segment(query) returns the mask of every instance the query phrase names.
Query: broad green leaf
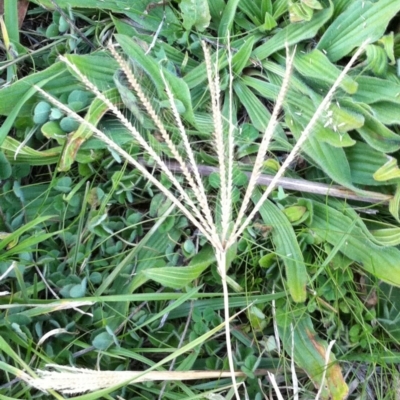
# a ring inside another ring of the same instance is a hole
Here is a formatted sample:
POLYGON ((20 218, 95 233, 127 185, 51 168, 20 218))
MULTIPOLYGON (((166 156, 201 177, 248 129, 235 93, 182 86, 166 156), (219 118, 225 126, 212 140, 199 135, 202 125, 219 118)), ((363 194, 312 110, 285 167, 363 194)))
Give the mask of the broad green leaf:
POLYGON ((358 263, 366 271, 378 278, 393 285, 400 286, 400 263, 399 265, 400 250, 394 247, 390 248, 378 246, 367 237, 360 227, 354 226, 352 220, 341 212, 327 205, 314 201, 314 214, 313 219, 309 226, 321 238, 334 246, 340 241, 343 235, 348 235, 347 239, 340 249, 340 252, 350 259, 358 263))
POLYGON ((365 119, 364 125, 356 129, 358 132, 365 141, 373 148, 384 153, 391 153, 396 151, 400 149, 400 136, 386 126, 373 115, 369 112, 363 107, 356 107, 363 115, 365 119))
POLYGON ((379 244, 383 246, 398 246, 400 243, 400 229, 399 227, 387 224, 380 224, 384 227, 380 229, 371 229, 371 233, 379 244))
MULTIPOLYGON (((303 55, 302 52, 297 53, 294 62, 294 67, 299 73, 305 77, 324 81, 331 86, 336 80, 341 72, 328 58, 328 57, 319 50, 316 49, 303 55)), ((351 94, 357 92, 358 85, 356 81, 347 75, 343 80, 340 86, 344 91, 351 94)))
POLYGON ((393 82, 388 83, 388 80, 367 76, 364 75, 357 78, 358 88, 357 92, 353 96, 353 100, 357 102, 362 103, 370 104, 382 101, 392 102, 397 105, 400 104, 400 84, 393 82))
POLYGON ((138 122, 143 126, 144 116, 139 106, 138 99, 131 89, 129 88, 127 83, 124 80, 124 75, 122 71, 118 70, 114 75, 114 81, 122 101, 127 108, 134 116, 138 122))
POLYGON ((379 152, 363 142, 357 141, 355 145, 345 149, 346 156, 350 166, 352 182, 357 185, 382 186, 382 184, 392 184, 389 182, 378 182, 373 177, 377 170, 383 166, 387 161, 386 155, 381 152, 379 152))
POLYGON ((379 41, 379 43, 383 44, 386 53, 388 58, 389 58, 391 64, 395 64, 396 63, 394 51, 394 34, 395 33, 391 32, 389 34, 382 37, 379 41))
POLYGON ((97 350, 103 350, 103 351, 107 350, 109 346, 113 343, 113 339, 111 335, 107 332, 102 332, 94 337, 92 344, 97 350))
POLYGON ((234 74, 239 75, 240 75, 243 69, 244 69, 248 62, 249 58, 251 54, 254 43, 254 36, 250 36, 245 42, 236 54, 233 55, 232 60, 232 67, 234 74))
POLYGON ((311 20, 313 16, 313 9, 304 4, 300 3, 295 3, 291 2, 289 6, 289 12, 290 22, 293 23, 297 23, 305 21, 309 21, 311 20))
MULTIPOLYGON (((31 115, 33 105, 38 102, 38 96, 33 86, 36 85, 41 86, 50 94, 57 97, 65 93, 69 94, 74 89, 80 89, 75 77, 70 74, 66 73, 66 65, 62 62, 57 62, 43 71, 31 74, 7 87, 0 90, 0 98, 7 98, 6 102, 0 101, 0 115, 12 115, 20 117, 31 115)), ((114 59, 104 54, 104 56, 94 55, 86 55, 82 56, 74 55, 67 55, 66 57, 81 70, 84 75, 101 90, 106 90, 113 86, 113 82, 112 77, 118 66, 114 59)), ((1 129, 5 130, 4 123, 1 129)))
POLYGON ((193 112, 190 92, 188 87, 185 82, 160 65, 153 59, 145 55, 144 51, 129 37, 122 35, 116 35, 116 39, 121 46, 127 56, 128 56, 146 72, 154 83, 160 99, 168 100, 165 93, 165 85, 161 75, 160 70, 162 69, 165 79, 169 85, 175 99, 181 101, 185 108, 184 117, 190 122, 194 122, 194 116, 193 112))
POLYGON ((270 31, 271 30, 277 26, 277 22, 276 21, 270 13, 266 12, 265 14, 264 27, 266 31, 270 31))
POLYGON ((389 210, 390 212, 397 221, 400 222, 399 212, 400 210, 400 184, 397 184, 396 186, 396 190, 394 194, 393 198, 389 203, 389 210))
POLYGON ((0 151, 0 180, 4 180, 10 178, 10 177, 12 173, 12 169, 9 161, 6 157, 2 151, 0 151))
POLYGON ((285 48, 285 44, 291 46, 304 40, 315 37, 320 28, 331 18, 333 10, 333 6, 331 2, 329 7, 323 10, 316 12, 311 20, 306 22, 296 23, 289 24, 274 35, 262 45, 257 47, 253 52, 252 57, 259 60, 263 60, 272 54, 280 50, 285 48))
MULTIPOLYGON (((285 309, 278 309, 276 318, 279 334, 286 352, 294 358, 296 365, 305 371, 317 389, 321 386, 328 344, 320 338, 319 338, 313 326, 310 316, 300 308, 294 311, 288 307, 285 309)), ((343 377, 340 367, 337 363, 334 355, 330 352, 329 359, 329 367, 326 371, 324 386, 321 397, 323 399, 342 400, 347 397, 348 392, 348 388, 343 377)))
POLYGON ((387 181, 392 179, 396 179, 400 178, 400 170, 398 164, 397 159, 390 157, 389 156, 389 160, 380 168, 375 172, 373 176, 376 181, 387 181))
POLYGON ((363 0, 357 0, 331 23, 319 42, 317 48, 326 51, 328 58, 332 61, 337 61, 350 53, 354 48, 360 46, 367 38, 371 44, 382 37, 385 31, 389 22, 396 14, 400 9, 400 2, 391 0, 382 0, 374 2, 363 0))
MULTIPOLYGON (((294 301, 303 303, 306 299, 306 286, 308 277, 302 254, 293 228, 286 216, 270 201, 266 200, 259 211, 265 224, 272 227, 272 239, 275 246, 276 253, 282 260, 285 266, 287 283, 289 291, 294 301)), ((251 198, 255 204, 261 197, 261 192, 257 190, 251 198)))
POLYGON ((400 125, 400 113, 398 112, 399 108, 399 104, 389 101, 381 101, 371 104, 370 107, 372 113, 382 124, 389 125, 400 125))
POLYGON ((151 268, 143 271, 143 275, 147 278, 155 281, 166 287, 169 287, 175 289, 180 289, 186 286, 201 275, 201 273, 215 261, 214 253, 211 246, 206 246, 192 259, 188 266, 184 267, 171 267, 151 268))
POLYGON ((228 36, 228 34, 232 35, 232 27, 234 19, 236 15, 236 11, 237 7, 241 0, 228 0, 223 12, 220 22, 218 30, 218 37, 225 41, 228 36))
MULTIPOLYGON (((264 133, 271 115, 268 109, 243 82, 247 80, 245 79, 235 81, 233 87, 236 94, 240 99, 248 114, 254 128, 263 133, 264 133)), ((279 141, 280 145, 284 146, 287 151, 292 147, 287 142, 282 128, 279 123, 275 130, 276 130, 274 138, 279 141)), ((269 84, 265 84, 264 91, 263 93, 266 98, 274 100, 276 99, 278 89, 269 84), (264 92, 268 91, 268 93, 264 92)), ((261 81, 256 82, 261 84, 261 81)))
MULTIPOLYGON (((311 134, 310 136, 304 145, 302 151, 310 157, 314 163, 332 179, 336 182, 346 187, 356 191, 361 191, 354 186, 351 177, 350 167, 343 149, 338 147, 334 147, 320 140, 321 136, 311 134)), ((291 118, 287 118, 287 123, 295 137, 298 138, 304 128, 305 124, 308 119, 301 118, 293 112, 290 112, 291 118), (304 123, 300 125, 299 121, 304 123)), ((315 128, 318 129, 318 124, 315 128)))
POLYGON ((376 75, 384 77, 387 71, 388 65, 388 60, 387 55, 385 51, 382 47, 375 45, 370 44, 366 48, 366 54, 367 58, 366 63, 366 68, 372 71, 374 75, 376 75))
MULTIPOLYGON (((45 70, 40 72, 31 74, 13 83, 12 85, 4 87, 0 90, 0 98, 8 100, 6 101, 0 101, 0 115, 11 115, 16 114, 13 118, 25 116, 31 116, 32 108, 34 104, 38 102, 38 97, 33 95, 37 93, 33 87, 34 85, 45 86, 46 91, 53 94, 59 94, 63 92, 62 89, 68 86, 68 93, 71 89, 71 85, 74 83, 74 79, 70 74, 66 74, 66 69, 63 63, 57 62, 45 70)), ((3 123, 1 130, 5 129, 3 123)))
MULTIPOLYGON (((10 93, 12 94, 7 94, 5 90, 0 91, 0 98, 7 98, 7 101, 0 102, 0 103, 4 103, 15 102, 13 109, 9 113, 6 119, 2 124, 0 128, 0 145, 4 142, 17 117, 21 116, 22 110, 29 100, 32 99, 37 92, 36 88, 31 87, 31 82, 25 80, 23 85, 19 86, 25 88, 24 92, 20 94, 20 97, 15 97, 15 92, 19 91, 18 90, 16 85, 15 90, 10 93)), ((42 87, 56 78, 60 75, 60 71, 59 73, 53 76, 48 77, 36 83, 37 86, 42 87)), ((12 84, 9 88, 14 87, 12 84)))
MULTIPOLYGON (((114 86, 113 78, 114 72, 118 69, 118 65, 117 61, 106 53, 99 53, 97 54, 93 54, 81 56, 82 55, 67 55, 65 56, 71 63, 77 67, 80 72, 88 78, 90 82, 96 86, 101 91, 107 90, 114 86)), ((75 76, 75 71, 70 70, 71 74, 75 76)))
POLYGON ((183 22, 183 26, 186 30, 190 30, 194 26, 197 30, 201 32, 205 30, 208 26, 210 22, 211 17, 207 0, 182 0, 179 5, 182 13, 183 22))
MULTIPOLYGON (((64 148, 63 153, 58 166, 58 171, 68 171, 75 160, 79 149, 85 141, 87 141, 93 134, 90 128, 81 123, 78 129, 67 136, 67 141, 64 148)), ((97 126, 103 115, 107 112, 108 108, 100 99, 95 98, 92 102, 85 116, 85 120, 95 126, 97 126)), ((120 99, 117 89, 111 89, 103 93, 112 103, 117 103, 120 99)))

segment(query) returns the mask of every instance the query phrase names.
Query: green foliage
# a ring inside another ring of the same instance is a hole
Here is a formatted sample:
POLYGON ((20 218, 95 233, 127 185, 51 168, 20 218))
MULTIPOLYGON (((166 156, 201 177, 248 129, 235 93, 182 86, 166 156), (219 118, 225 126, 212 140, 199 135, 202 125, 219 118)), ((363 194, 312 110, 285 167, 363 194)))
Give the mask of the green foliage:
MULTIPOLYGON (((92 131, 40 97, 34 85, 42 87, 150 168, 153 162, 108 108, 79 82, 75 73, 55 58, 61 53, 115 104, 165 160, 172 155, 107 49, 102 46, 116 30, 115 40, 183 155, 185 153, 164 87, 167 82, 194 147, 196 162, 216 166, 215 151, 209 144, 214 131, 201 40, 208 40, 221 78, 221 106, 226 122, 232 109, 236 140, 233 203, 240 206, 261 138, 278 94, 285 68, 285 45, 298 47, 282 117, 272 139, 264 172, 275 173, 356 47, 369 40, 366 52, 342 83, 332 103, 321 118, 288 176, 305 185, 293 190, 280 188, 265 202, 256 221, 242 234, 229 266, 229 283, 238 292, 230 297, 231 312, 252 306, 231 321, 236 369, 243 372, 249 398, 257 399, 270 389, 270 382, 257 370, 280 367, 287 386, 291 385, 285 357, 292 357, 309 378, 303 389, 314 392, 320 384, 328 341, 336 339, 322 398, 342 399, 357 373, 350 371, 345 381, 336 360, 380 365, 371 372, 372 379, 356 388, 357 396, 372 390, 378 396, 383 387, 393 394, 392 382, 385 381, 400 358, 396 351, 400 337, 399 206, 399 123, 400 81, 397 61, 400 57, 400 35, 391 31, 398 22, 399 3, 391 0, 347 1, 182 0, 159 5, 150 1, 56 1, 58 5, 78 28, 84 39, 54 7, 52 0, 32 1, 34 32, 40 43, 29 50, 30 58, 3 61, 0 109, 0 345, 0 397, 25 400, 34 396, 23 381, 10 383, 22 368, 28 375, 50 363, 105 370, 157 369, 173 367, 176 371, 226 369, 226 344, 222 336, 212 337, 222 329, 222 291, 214 255, 194 226, 173 207, 160 192, 94 136, 92 131), (338 185, 360 197, 344 201, 318 195, 315 182, 338 185), (394 196, 389 204, 366 206, 361 202, 369 191, 394 196), (285 356, 279 356, 273 333, 274 313, 285 356), (232 101, 229 94, 228 44, 232 54, 233 88, 232 101)), ((189 398, 207 393, 229 397, 223 386, 231 381, 222 379, 205 382, 177 381, 166 386, 165 398, 189 398)), ((152 382, 114 389, 121 398, 158 398, 163 384, 152 382)), ((10 39, 20 56, 27 52, 19 42, 12 8, 4 17, 10 39)), ((205 180, 208 199, 217 205, 216 190, 221 186, 219 173, 215 171, 205 180)), ((84 394, 78 398, 111 398, 105 392, 84 394)), ((168 177, 154 170, 153 174, 168 187, 173 187, 168 177)), ((31 43, 23 28, 19 34, 23 44, 31 43)), ((62 398, 53 391, 48 398, 62 398)), ((253 199, 260 198, 262 186, 253 199)))

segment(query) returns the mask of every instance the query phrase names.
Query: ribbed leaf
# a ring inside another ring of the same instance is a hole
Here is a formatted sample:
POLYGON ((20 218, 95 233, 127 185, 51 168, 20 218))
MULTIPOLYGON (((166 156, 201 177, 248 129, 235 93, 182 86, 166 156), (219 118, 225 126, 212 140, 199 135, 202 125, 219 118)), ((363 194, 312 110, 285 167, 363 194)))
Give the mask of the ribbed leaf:
MULTIPOLYGON (((284 213, 277 208, 272 202, 266 200, 259 211, 265 224, 272 226, 272 237, 277 255, 282 258, 285 265, 287 283, 289 291, 294 301, 298 302, 302 302, 306 300, 306 285, 308 277, 302 254, 294 231, 292 226, 284 213)), ((251 198, 255 204, 261 197, 261 192, 257 190, 251 198)))
POLYGON ((184 267, 170 267, 152 268, 141 271, 145 277, 159 283, 164 286, 175 289, 180 289, 184 287, 200 276, 201 273, 215 261, 214 252, 210 246, 206 246, 193 258, 188 266, 184 267))
POLYGON ((389 182, 378 182, 373 177, 377 170, 383 166, 387 161, 387 157, 381 152, 379 152, 363 142, 358 141, 354 146, 345 149, 346 156, 350 166, 352 180, 354 184, 361 185, 367 185, 382 186, 382 184, 392 184, 389 182))
POLYGON ((360 46, 367 38, 371 42, 378 40, 384 33, 389 22, 396 14, 400 9, 400 2, 391 0, 381 0, 374 3, 364 0, 358 0, 349 7, 331 23, 318 44, 318 49, 326 51, 328 56, 331 61, 337 61, 350 53, 354 48, 360 46))
MULTIPOLYGON (((334 140, 340 143, 340 134, 331 129, 325 128, 321 122, 317 122, 313 132, 310 136, 303 148, 303 150, 313 161, 322 170, 332 179, 336 182, 355 191, 362 192, 352 184, 349 165, 347 161, 346 156, 342 148, 332 146, 325 142, 334 140)), ((262 106, 257 109, 251 106, 257 103, 258 99, 248 89, 244 87, 243 82, 256 90, 263 96, 268 99, 273 98, 274 92, 272 85, 251 77, 244 77, 240 83, 238 81, 234 86, 235 90, 249 113, 251 119, 254 124, 266 123, 267 118, 261 114, 262 106), (254 115, 254 110, 259 111, 254 115), (247 102, 249 98, 252 102, 247 102)), ((307 97, 299 94, 293 91, 289 91, 286 97, 286 102, 296 107, 284 106, 289 113, 286 120, 296 138, 298 138, 303 129, 309 121, 315 111, 315 107, 312 101, 307 97)))
MULTIPOLYGON (((317 336, 313 326, 310 316, 301 309, 294 312, 292 308, 287 310, 279 309, 277 312, 277 322, 279 334, 286 352, 294 358, 296 365, 304 370, 312 381, 315 387, 319 388, 322 381, 322 375, 324 370, 327 347, 327 343, 317 336)), ((340 367, 337 363, 334 355, 330 352, 329 359, 329 367, 326 372, 326 375, 321 397, 323 399, 343 400, 348 395, 348 388, 342 375, 340 367)))
MULTIPOLYGON (((377 229, 371 230, 371 233, 374 237, 376 241, 380 243, 380 245, 385 246, 398 246, 400 243, 400 228, 392 225, 391 227, 386 227, 381 229, 377 229)), ((381 224, 384 225, 386 224, 381 224)))
POLYGON ((237 53, 233 55, 232 60, 232 67, 234 74, 239 75, 247 64, 252 51, 255 39, 254 36, 250 36, 242 46, 237 53))
POLYGON ((240 0, 229 0, 226 5, 223 12, 219 26, 218 33, 219 39, 220 37, 223 41, 227 38, 228 32, 232 32, 232 27, 236 12, 237 7, 240 0))
POLYGON ((399 169, 397 160, 395 158, 389 157, 389 159, 380 169, 375 172, 373 176, 375 180, 380 181, 387 181, 392 179, 396 179, 400 178, 400 169, 399 169))
POLYGON ((400 124, 400 120, 399 105, 393 102, 387 101, 380 101, 370 105, 373 115, 382 123, 386 125, 391 125, 400 124))
POLYGON ((396 104, 400 104, 400 84, 391 81, 388 85, 388 80, 367 76, 361 76, 357 78, 358 88, 357 92, 353 96, 354 101, 362 103, 370 104, 375 103, 381 101, 385 101, 392 102, 396 104))
POLYGON ((279 31, 263 44, 256 49, 251 56, 257 59, 263 60, 272 54, 284 48, 286 43, 290 46, 300 42, 306 39, 313 38, 324 24, 331 18, 333 10, 332 2, 328 8, 315 13, 311 21, 300 23, 295 23, 289 24, 284 28, 279 31))
POLYGON ((343 235, 348 235, 347 239, 339 251, 352 260, 360 264, 363 269, 382 280, 393 285, 400 286, 400 250, 393 248, 381 247, 372 242, 365 234, 362 229, 354 225, 352 220, 341 212, 329 206, 314 201, 314 214, 312 222, 308 226, 324 240, 335 246, 339 243, 343 235))
POLYGON ((364 125, 356 129, 358 132, 367 143, 373 148, 379 151, 386 153, 391 153, 397 151, 400 147, 400 136, 387 127, 380 121, 374 116, 362 107, 357 107, 364 116, 365 120, 364 125))
MULTIPOLYGON (((314 50, 306 54, 298 53, 294 60, 294 68, 302 75, 311 78, 323 81, 331 85, 335 82, 341 72, 328 58, 328 57, 318 50, 314 50)), ((340 86, 342 89, 351 94, 357 91, 358 83, 350 77, 346 75, 340 86)))
MULTIPOLYGON (((328 175, 332 179, 336 182, 346 187, 356 191, 361 191, 354 186, 351 177, 350 168, 343 149, 331 146, 330 144, 320 141, 317 135, 311 134, 303 148, 304 153, 308 155, 318 167, 328 175)), ((301 120, 295 113, 291 113, 292 117, 287 119, 288 123, 293 134, 298 138, 303 130, 303 126, 299 124, 300 123, 294 119, 301 120)), ((315 129, 319 129, 317 125, 315 129)))

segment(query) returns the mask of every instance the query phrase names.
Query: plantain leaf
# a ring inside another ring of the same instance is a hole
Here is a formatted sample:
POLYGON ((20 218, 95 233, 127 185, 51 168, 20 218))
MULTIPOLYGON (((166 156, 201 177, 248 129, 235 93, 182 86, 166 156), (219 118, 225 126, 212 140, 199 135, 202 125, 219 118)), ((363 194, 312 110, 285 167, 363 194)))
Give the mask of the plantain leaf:
POLYGON ((141 271, 147 279, 151 279, 166 287, 176 289, 180 289, 186 286, 199 277, 203 271, 211 265, 215 260, 215 256, 211 246, 206 246, 193 258, 188 266, 184 267, 170 267, 152 268, 141 271))
POLYGON ((379 120, 362 106, 358 106, 357 108, 363 115, 365 119, 364 125, 356 129, 358 132, 367 143, 373 148, 381 152, 385 153, 389 153, 394 152, 400 149, 400 136, 387 127, 379 120))
POLYGON ((384 101, 391 102, 395 104, 400 104, 400 84, 391 81, 389 85, 387 80, 368 76, 361 76, 357 78, 358 88, 357 92, 353 96, 353 100, 360 103, 372 104, 377 102, 384 101))
POLYGON ((272 54, 282 49, 284 49, 286 44, 290 46, 298 43, 306 39, 313 38, 324 24, 331 18, 333 11, 333 6, 331 1, 329 7, 323 10, 314 13, 313 18, 309 21, 289 24, 274 35, 262 45, 257 47, 252 54, 252 58, 263 60, 272 54))
POLYGON ((321 238, 334 246, 338 244, 343 236, 348 235, 345 243, 340 247, 339 251, 347 257, 355 262, 359 263, 362 268, 383 281, 393 285, 400 286, 400 265, 398 261, 400 256, 400 250, 393 247, 389 248, 376 245, 367 236, 360 227, 354 226, 352 219, 346 216, 341 212, 327 205, 314 201, 314 213, 312 222, 308 226, 321 238))
POLYGON ((251 54, 255 39, 254 36, 249 37, 246 41, 238 51, 237 53, 233 55, 232 60, 232 67, 234 74, 239 75, 240 75, 242 71, 245 67, 247 64, 251 54))
POLYGON ((378 169, 382 167, 386 163, 387 159, 386 155, 381 152, 379 152, 363 142, 357 141, 355 145, 345 149, 345 154, 350 166, 351 174, 351 178, 354 184, 361 185, 378 186, 382 186, 382 184, 393 184, 390 182, 379 182, 374 179, 374 175, 378 169))
MULTIPOLYGON (((380 229, 371 229, 371 233, 374 237, 374 238, 380 245, 385 246, 398 246, 400 243, 400 228, 389 224, 380 223, 384 227, 380 229)), ((378 223, 375 224, 378 225, 378 223)))
POLYGON ((371 112, 380 122, 386 125, 391 125, 400 124, 400 120, 399 105, 393 102, 387 101, 380 101, 370 105, 371 112))
MULTIPOLYGON (((100 55, 88 55, 84 56, 78 55, 67 55, 65 56, 71 63, 77 67, 80 72, 88 78, 91 83, 92 83, 101 91, 107 90, 115 86, 113 80, 114 72, 118 69, 118 65, 117 61, 105 54, 100 53, 100 55)), ((75 76, 75 71, 71 70, 69 71, 75 76)))
POLYGON ((236 15, 236 11, 238 4, 241 0, 228 0, 228 1, 225 7, 222 15, 221 18, 218 30, 218 37, 223 39, 221 40, 224 40, 228 37, 229 32, 231 32, 234 19, 236 15))
MULTIPOLYGON (((314 329, 310 316, 299 307, 294 310, 292 305, 285 310, 284 308, 278 308, 276 319, 280 338, 282 339, 283 346, 287 353, 293 356, 296 365, 304 370, 312 381, 316 388, 320 388, 324 369, 327 350, 327 343, 318 337, 314 329)), ((348 388, 343 377, 340 367, 337 363, 334 355, 330 352, 329 359, 329 367, 326 371, 324 386, 321 395, 322 399, 342 400, 347 397, 348 392, 348 388)))
POLYGON ((366 48, 366 54, 367 58, 366 63, 366 67, 373 72, 374 75, 383 76, 386 74, 388 66, 388 60, 387 55, 385 51, 382 47, 375 45, 368 45, 366 48))
MULTIPOLYGON (((318 50, 314 50, 303 55, 301 52, 297 53, 294 62, 295 69, 303 76, 314 79, 321 80, 331 86, 336 80, 341 72, 328 58, 328 57, 318 50), (324 74, 320 74, 322 70, 324 74)), ((340 86, 342 89, 351 94, 357 92, 358 85, 356 81, 349 76, 346 76, 343 80, 340 86)))
MULTIPOLYGON (((289 291, 294 301, 303 303, 306 299, 306 285, 308 278, 306 267, 303 260, 303 256, 298 243, 295 233, 291 224, 283 212, 278 209, 272 202, 266 200, 259 211, 265 224, 272 227, 272 237, 277 255, 281 257, 285 265, 287 283, 289 291)), ((251 198, 255 204, 261 197, 261 192, 256 190, 251 198)))
POLYGON ((390 212, 397 221, 400 222, 399 212, 400 208, 400 184, 397 184, 396 186, 396 190, 394 194, 393 198, 389 203, 389 210, 390 212))
POLYGON ((190 30, 194 26, 197 30, 201 32, 205 30, 209 25, 211 17, 207 0, 182 0, 179 5, 182 13, 183 22, 183 26, 186 30, 190 30))
POLYGON ((350 53, 354 48, 359 46, 367 39, 371 43, 381 38, 385 31, 389 22, 396 14, 400 9, 400 2, 391 0, 382 0, 374 2, 363 0, 359 0, 354 2, 341 14, 331 23, 319 42, 317 48, 325 51, 328 57, 332 61, 337 61, 350 53))
POLYGON ((375 172, 373 176, 376 181, 387 181, 392 179, 396 179, 400 178, 400 169, 399 169, 397 160, 395 158, 389 157, 389 160, 380 168, 375 172))

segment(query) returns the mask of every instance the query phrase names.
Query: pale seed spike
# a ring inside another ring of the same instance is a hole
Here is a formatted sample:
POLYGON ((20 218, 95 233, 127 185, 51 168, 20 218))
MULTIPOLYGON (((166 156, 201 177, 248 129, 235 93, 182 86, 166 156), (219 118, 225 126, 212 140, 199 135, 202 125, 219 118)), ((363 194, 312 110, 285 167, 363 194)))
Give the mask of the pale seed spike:
POLYGON ((214 126, 214 137, 220 172, 220 181, 221 193, 220 197, 221 211, 221 222, 226 221, 227 197, 226 170, 223 132, 222 115, 221 114, 219 98, 220 93, 219 78, 219 74, 215 73, 215 79, 213 79, 212 63, 208 48, 204 42, 202 42, 205 59, 206 68, 210 92, 211 97, 212 111, 214 126))
MULTIPOLYGON (((103 101, 118 118, 132 135, 157 163, 174 185, 194 213, 199 222, 205 229, 212 233, 212 230, 194 203, 161 158, 154 150, 144 139, 130 122, 112 102, 104 96, 104 94, 99 91, 96 86, 89 81, 86 76, 81 73, 78 68, 65 57, 61 56, 60 59, 66 63, 80 78, 85 85, 96 95, 96 97, 103 101)), ((217 240, 214 236, 214 242, 217 240)))
POLYGON ((190 163, 191 169, 193 172, 196 184, 192 186, 193 190, 199 201, 200 206, 203 213, 211 229, 217 234, 215 225, 209 205, 207 199, 204 186, 194 157, 194 154, 191 148, 186 131, 184 127, 175 103, 173 95, 171 90, 161 69, 161 74, 164 84, 168 98, 171 104, 171 108, 179 131, 190 163))
POLYGON ((228 125, 229 123, 228 132, 227 161, 227 186, 226 193, 227 197, 226 202, 226 208, 225 219, 222 223, 222 242, 225 242, 227 239, 228 231, 232 216, 232 212, 233 176, 234 142, 234 133, 235 127, 233 124, 233 79, 232 58, 232 54, 230 46, 230 35, 228 30, 227 41, 228 62, 229 80, 229 106, 228 125))
POLYGON ((240 209, 232 232, 235 234, 239 227, 251 200, 254 189, 261 174, 263 164, 268 147, 274 133, 280 111, 289 86, 290 77, 295 54, 295 50, 291 56, 287 47, 287 55, 286 70, 280 91, 269 122, 262 139, 256 158, 243 201, 240 209))
POLYGON ((247 218, 246 219, 235 234, 230 239, 230 243, 233 243, 242 233, 251 221, 269 195, 275 188, 279 180, 297 155, 305 141, 308 137, 317 121, 326 108, 332 98, 334 93, 342 82, 349 70, 357 59, 365 49, 369 41, 368 38, 359 48, 352 57, 348 64, 347 64, 334 83, 328 93, 320 104, 292 150, 272 180, 270 184, 247 218))
MULTIPOLYGON (((183 174, 191 187, 200 201, 200 206, 201 210, 204 210, 204 203, 205 195, 204 197, 200 194, 201 188, 199 188, 198 183, 195 182, 191 173, 187 167, 178 150, 172 141, 164 126, 147 97, 144 93, 140 85, 126 61, 121 57, 112 45, 109 45, 109 49, 127 77, 128 81, 134 90, 151 118, 156 125, 161 135, 174 157, 181 166, 183 174)), ((215 227, 211 219, 206 214, 206 225, 211 232, 215 232, 212 235, 216 235, 215 227)), ((176 105, 170 99, 171 105, 176 105)))
MULTIPOLYGON (((147 169, 132 157, 132 156, 117 145, 95 126, 71 110, 65 105, 45 92, 44 90, 37 86, 34 87, 50 102, 66 113, 68 115, 87 127, 92 131, 94 135, 106 144, 113 150, 119 154, 142 173, 145 178, 159 189, 168 199, 172 201, 193 224, 210 242, 216 249, 221 248, 220 241, 216 242, 214 237, 211 236, 208 230, 182 203, 175 195, 164 187, 153 175, 149 173, 147 169)), ((167 175, 172 181, 177 179, 171 174, 172 178, 167 175)))

